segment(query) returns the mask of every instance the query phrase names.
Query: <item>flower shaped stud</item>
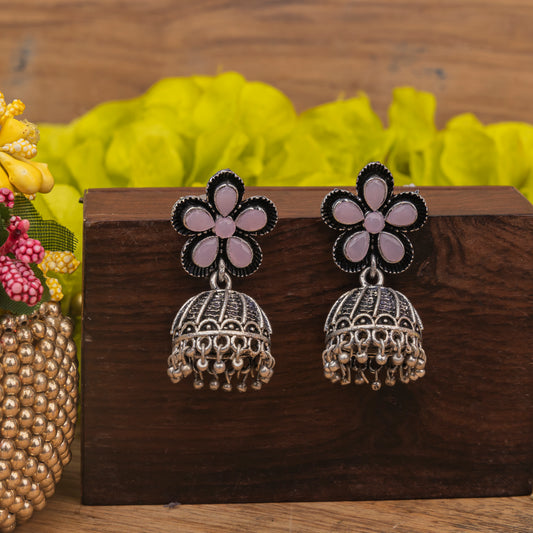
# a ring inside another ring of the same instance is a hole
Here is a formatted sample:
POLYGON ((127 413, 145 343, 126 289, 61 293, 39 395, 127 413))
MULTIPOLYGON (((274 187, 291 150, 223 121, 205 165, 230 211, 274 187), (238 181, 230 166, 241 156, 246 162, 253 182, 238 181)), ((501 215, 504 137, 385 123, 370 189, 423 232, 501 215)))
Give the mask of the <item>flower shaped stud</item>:
POLYGON ((345 272, 356 273, 370 266, 374 257, 378 268, 387 273, 400 273, 408 268, 413 258, 413 246, 404 233, 418 229, 423 225, 427 217, 427 207, 422 197, 413 192, 405 192, 393 195, 394 180, 390 172, 382 163, 374 162, 365 166, 358 175, 356 186, 357 195, 345 190, 335 189, 324 198, 321 208, 321 214, 324 221, 330 228, 342 232, 334 244, 333 253, 335 263, 345 272))
POLYGON ((206 198, 191 196, 180 198, 174 205, 171 216, 171 221, 174 228, 180 234, 191 237, 183 247, 181 257, 184 269, 190 274, 197 277, 206 277, 219 268, 220 261, 224 262, 225 269, 229 274, 240 277, 247 276, 256 271, 262 260, 262 252, 257 242, 252 236, 265 234, 271 231, 277 222, 277 211, 273 203, 265 197, 252 197, 243 201, 244 185, 241 179, 231 170, 221 170, 208 181, 206 192, 206 198))

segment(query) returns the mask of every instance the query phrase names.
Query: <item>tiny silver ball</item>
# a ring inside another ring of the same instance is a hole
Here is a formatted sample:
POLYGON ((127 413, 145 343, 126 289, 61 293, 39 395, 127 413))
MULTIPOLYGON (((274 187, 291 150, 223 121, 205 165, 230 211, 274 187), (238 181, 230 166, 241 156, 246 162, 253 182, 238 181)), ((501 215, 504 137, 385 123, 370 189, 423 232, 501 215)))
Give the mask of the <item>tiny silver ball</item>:
POLYGON ((240 358, 237 358, 233 359, 232 364, 233 368, 238 371, 239 370, 243 368, 244 363, 243 359, 239 357, 240 358))
POLYGON ((344 352, 342 352, 338 355, 338 359, 339 363, 346 364, 350 361, 350 357, 348 353, 344 352))
POLYGON ((270 373, 270 369, 265 365, 263 365, 260 367, 259 374, 262 378, 269 377, 270 373))
POLYGON ((416 364, 416 369, 424 369, 426 364, 426 362, 424 359, 420 358, 418 358, 416 364))
POLYGON ((224 372, 226 368, 226 366, 224 362, 222 361, 217 361, 213 363, 213 369, 215 373, 219 374, 224 372))
POLYGON ((368 358, 368 357, 367 353, 363 352, 361 353, 356 354, 356 358, 358 363, 363 364, 367 362, 368 358))
POLYGON ((347 385, 351 383, 349 378, 348 380, 348 378, 345 378, 347 377, 341 379, 341 385, 347 385))
POLYGON ((426 372, 425 369, 417 369, 416 371, 416 375, 420 378, 424 377, 426 372))
POLYGON ((203 360, 199 358, 196 364, 198 370, 202 372, 207 370, 208 366, 208 361, 205 359, 203 360))
POLYGON ((251 385, 252 389, 259 391, 262 387, 262 383, 259 381, 253 381, 251 385))
POLYGON ((195 380, 193 383, 193 385, 194 389, 198 390, 203 388, 204 386, 204 382, 201 380, 195 380))
POLYGON ((335 360, 333 360, 328 363, 330 371, 334 372, 339 369, 339 363, 335 360))
POLYGON ((416 364, 417 360, 418 359, 412 356, 409 356, 406 361, 407 366, 412 367, 414 367, 416 364))
POLYGON ((384 365, 387 361, 388 358, 387 355, 383 354, 377 354, 375 357, 375 359, 376 363, 380 365, 384 365))
POLYGON ((399 353, 396 353, 392 356, 392 360, 393 364, 398 365, 402 364, 404 360, 404 356, 403 355, 399 353))
POLYGON ((188 364, 183 364, 182 367, 182 372, 184 377, 185 377, 189 376, 192 372, 192 367, 188 364))
POLYGON ((232 388, 231 384, 226 382, 222 385, 222 389, 227 392, 231 392, 232 388))
POLYGON ((218 390, 220 384, 218 380, 212 380, 211 382, 210 380, 209 386, 211 390, 218 390))
POLYGON ((246 384, 244 383, 239 383, 237 386, 237 390, 240 392, 246 392, 247 388, 246 384))
POLYGON ((371 385, 372 390, 376 391, 381 389, 381 382, 379 381, 374 381, 371 385))
POLYGON ((354 379, 354 383, 358 385, 360 385, 364 383, 365 381, 362 375, 360 374, 358 374, 354 379))

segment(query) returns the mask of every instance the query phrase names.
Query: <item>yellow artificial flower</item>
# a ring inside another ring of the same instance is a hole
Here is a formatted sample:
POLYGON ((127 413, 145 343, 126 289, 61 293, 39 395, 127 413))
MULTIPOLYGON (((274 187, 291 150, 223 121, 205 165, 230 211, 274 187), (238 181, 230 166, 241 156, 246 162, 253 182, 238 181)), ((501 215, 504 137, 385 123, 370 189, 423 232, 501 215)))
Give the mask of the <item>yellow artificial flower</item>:
POLYGON ((0 92, 0 188, 6 187, 13 191, 24 194, 31 198, 38 192, 45 193, 50 191, 54 184, 53 178, 46 164, 30 161, 37 153, 37 143, 39 139, 39 130, 32 122, 18 120, 15 117, 23 113, 25 106, 19 99, 7 104, 3 94, 0 92))

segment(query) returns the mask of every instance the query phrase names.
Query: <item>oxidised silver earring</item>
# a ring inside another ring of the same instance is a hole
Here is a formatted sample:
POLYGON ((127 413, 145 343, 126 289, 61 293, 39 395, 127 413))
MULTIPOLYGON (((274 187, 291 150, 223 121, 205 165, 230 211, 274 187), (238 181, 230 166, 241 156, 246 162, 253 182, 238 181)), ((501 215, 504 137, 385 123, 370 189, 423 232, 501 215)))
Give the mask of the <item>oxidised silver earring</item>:
POLYGON ((422 323, 417 312, 407 298, 399 292, 383 286, 384 273, 397 274, 407 269, 413 260, 413 247, 405 233, 419 229, 427 220, 427 207, 422 197, 413 191, 393 195, 393 178, 389 170, 381 163, 373 162, 364 167, 359 174, 356 185, 357 195, 345 190, 335 189, 324 198, 321 208, 322 219, 330 228, 342 232, 334 244, 333 257, 338 267, 349 273, 360 273, 361 286, 342 295, 332 307, 325 323, 326 347, 323 353, 324 374, 327 379, 346 385, 353 381, 357 384, 370 383, 373 390, 379 390, 383 382, 391 387, 399 378, 404 384, 425 376, 426 356, 422 346, 422 323))
POLYGON ((273 203, 265 197, 252 197, 243 201, 244 185, 241 179, 229 170, 221 170, 209 180, 205 197, 190 196, 179 199, 172 208, 171 223, 177 232, 190 238, 182 248, 181 261, 184 269, 192 276, 209 277, 211 289, 189 299, 177 313, 171 328, 172 353, 168 359, 168 375, 174 384, 194 373, 194 388, 200 389, 208 379, 210 389, 230 391, 235 383, 238 391, 247 391, 247 381, 251 380, 251 389, 258 390, 271 379, 275 362, 270 352, 271 326, 264 312, 251 297, 231 289, 231 276, 244 277, 256 272, 262 260, 262 251, 253 236, 266 234, 272 230, 277 221, 277 212, 273 203))

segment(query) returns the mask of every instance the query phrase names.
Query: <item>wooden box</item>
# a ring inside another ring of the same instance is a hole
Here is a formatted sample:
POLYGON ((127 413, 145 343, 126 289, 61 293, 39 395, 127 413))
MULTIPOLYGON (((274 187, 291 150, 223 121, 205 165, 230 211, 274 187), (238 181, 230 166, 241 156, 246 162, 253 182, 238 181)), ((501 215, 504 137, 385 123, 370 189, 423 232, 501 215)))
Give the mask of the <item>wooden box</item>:
POLYGON ((259 392, 193 391, 191 378, 174 386, 165 374, 171 346, 169 331, 175 313, 189 297, 208 288, 208 280, 189 277, 180 266, 179 253, 185 240, 170 227, 169 216, 174 200, 185 194, 202 194, 200 189, 128 189, 88 190, 85 196, 83 352, 82 379, 83 424, 82 463, 84 504, 139 504, 346 500, 520 495, 531 493, 533 428, 532 313, 533 207, 511 187, 425 188, 420 191, 428 202, 430 217, 424 228, 411 235, 416 257, 407 273, 386 277, 385 284, 405 293, 415 306, 424 322, 424 347, 429 359, 425 379, 373 392, 370 387, 333 385, 323 377, 321 355, 324 344, 323 324, 329 309, 343 292, 358 285, 358 277, 338 270, 330 256, 336 234, 319 220, 320 203, 328 188, 247 189, 248 194, 264 193, 278 205, 280 220, 273 233, 259 239, 265 258, 257 274, 234 282, 234 288, 255 298, 270 318, 273 328, 272 352, 277 362, 273 380, 259 392))

